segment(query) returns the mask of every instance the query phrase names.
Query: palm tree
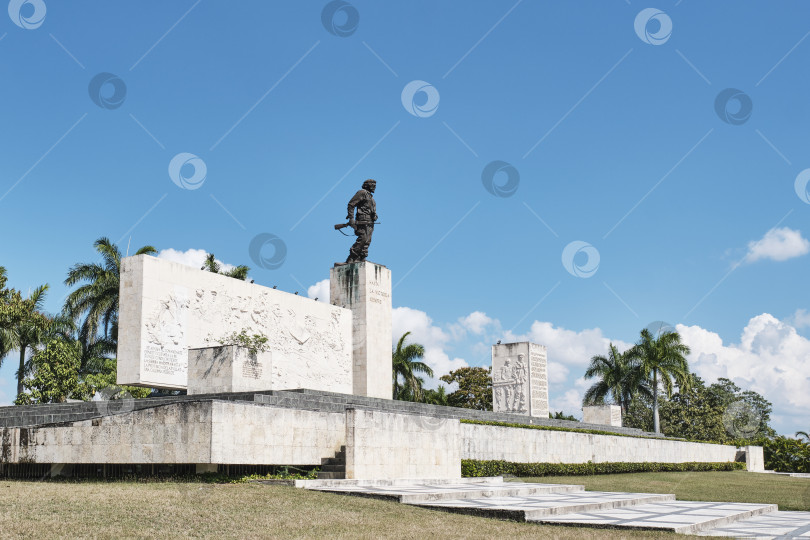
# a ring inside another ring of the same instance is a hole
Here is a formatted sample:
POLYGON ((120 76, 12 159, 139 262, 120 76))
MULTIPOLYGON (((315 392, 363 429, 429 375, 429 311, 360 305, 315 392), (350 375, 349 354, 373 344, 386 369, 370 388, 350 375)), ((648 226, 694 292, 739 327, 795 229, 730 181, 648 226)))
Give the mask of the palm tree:
POLYGON ((809 432, 803 431, 798 431, 794 434, 800 441, 803 437, 804 438, 806 442, 810 443, 810 434, 807 433, 809 432))
POLYGON ((3 340, 7 348, 19 351, 19 366, 16 373, 17 381, 17 395, 23 392, 23 381, 26 374, 30 369, 30 365, 26 360, 27 351, 34 349, 45 340, 49 326, 49 319, 40 312, 49 286, 45 284, 34 289, 25 300, 30 309, 29 315, 20 319, 14 326, 5 330, 3 340))
POLYGON ((429 389, 424 391, 424 403, 436 405, 440 405, 447 406, 449 405, 448 397, 446 393, 446 389, 443 385, 439 385, 437 389, 433 390, 429 389))
POLYGON ((432 377, 434 372, 428 365, 418 360, 424 356, 425 352, 424 346, 415 343, 404 346, 406 339, 410 332, 406 332, 400 339, 392 354, 393 380, 393 399, 410 398, 410 400, 418 401, 422 399, 422 380, 416 375, 420 373, 432 377), (400 386, 400 376, 403 380, 400 386))
POLYGON ((57 339, 73 345, 77 349, 80 362, 79 375, 98 373, 104 369, 105 363, 117 352, 117 344, 111 339, 104 336, 85 334, 85 325, 78 326, 75 320, 66 313, 64 312, 52 319, 49 334, 50 339, 57 339))
POLYGON ((623 415, 627 410, 633 396, 639 394, 650 394, 649 386, 646 382, 639 363, 632 358, 628 352, 620 353, 614 344, 610 343, 608 356, 596 355, 591 358, 591 363, 584 375, 584 379, 599 378, 586 392, 583 401, 584 405, 594 405, 603 404, 609 395, 613 402, 621 407, 623 415))
POLYGON ((213 253, 208 253, 201 269, 214 273, 216 273, 244 281, 247 277, 249 271, 249 267, 245 265, 240 265, 228 271, 222 271, 221 265, 216 261, 213 253))
POLYGON ((663 384, 664 389, 669 397, 673 394, 673 378, 681 392, 688 391, 691 379, 687 361, 685 356, 691 352, 690 348, 681 342, 680 334, 674 331, 660 334, 655 339, 647 328, 641 332, 639 343, 626 352, 633 361, 637 361, 644 378, 648 380, 652 387, 653 401, 653 417, 655 433, 660 433, 660 426, 658 404, 659 383, 663 384))
MULTIPOLYGON (((85 314, 85 318, 81 332, 87 336, 94 336, 101 330, 105 337, 117 343, 121 256, 120 249, 105 236, 95 241, 94 246, 101 255, 103 263, 78 263, 70 269, 64 284, 72 286, 84 281, 86 283, 70 293, 66 300, 65 309, 68 316, 75 318, 85 314)), ((155 255, 158 251, 152 246, 143 246, 134 255, 155 255)))

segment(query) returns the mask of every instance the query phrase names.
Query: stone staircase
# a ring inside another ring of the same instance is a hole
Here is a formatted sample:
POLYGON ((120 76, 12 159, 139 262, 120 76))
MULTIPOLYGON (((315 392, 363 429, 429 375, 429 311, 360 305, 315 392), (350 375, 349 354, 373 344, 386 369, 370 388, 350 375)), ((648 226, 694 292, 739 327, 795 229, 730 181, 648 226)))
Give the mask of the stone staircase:
POLYGON ((322 458, 321 468, 318 474, 318 480, 341 479, 345 479, 346 455, 346 448, 344 444, 340 449, 333 458, 322 458))
POLYGON ((655 530, 711 536, 740 536, 761 538, 810 536, 810 512, 781 512, 772 504, 679 501, 671 494, 630 493, 586 491, 579 485, 541 484, 503 481, 501 477, 446 480, 380 480, 374 481, 329 479, 323 480, 295 481, 296 486, 321 491, 386 499, 427 508, 497 518, 544 524, 602 528, 655 530))

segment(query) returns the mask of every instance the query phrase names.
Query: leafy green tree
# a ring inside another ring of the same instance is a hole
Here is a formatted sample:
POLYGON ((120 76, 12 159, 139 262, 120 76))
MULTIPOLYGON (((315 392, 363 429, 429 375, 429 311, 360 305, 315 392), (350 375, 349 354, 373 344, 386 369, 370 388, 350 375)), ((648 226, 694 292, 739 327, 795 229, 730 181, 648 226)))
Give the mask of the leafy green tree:
MULTIPOLYGON (((66 300, 65 311, 72 318, 84 316, 82 331, 84 335, 93 336, 99 333, 117 343, 121 257, 120 249, 105 236, 95 241, 94 246, 102 258, 102 263, 78 263, 69 270, 65 285, 72 286, 85 283, 70 293, 66 300)), ((134 255, 157 255, 157 250, 152 246, 143 246, 134 255)))
POLYGON ((626 412, 633 396, 639 393, 652 394, 639 362, 634 359, 632 353, 620 353, 616 346, 610 343, 608 356, 596 355, 591 358, 591 362, 584 375, 584 379, 599 378, 586 392, 583 401, 583 405, 602 405, 609 396, 613 402, 621 407, 622 413, 626 412))
POLYGON ((24 315, 26 311, 24 302, 19 292, 13 289, 6 288, 7 280, 7 272, 5 267, 0 266, 0 367, 5 358, 13 349, 13 345, 10 331, 19 321, 24 315))
POLYGON ((661 422, 663 432, 669 436, 698 440, 707 440, 719 442, 725 442, 731 439, 727 432, 723 415, 727 408, 727 401, 711 390, 698 375, 692 374, 690 384, 676 393, 669 400, 662 400, 660 404, 661 422))
POLYGON ((490 411, 493 409, 492 401, 493 397, 492 386, 491 368, 477 367, 463 367, 440 377, 442 381, 449 384, 458 383, 458 390, 449 394, 448 401, 451 406, 490 411))
POLYGON ((75 396, 86 399, 90 391, 86 384, 82 383, 79 378, 80 361, 78 348, 61 340, 55 339, 50 341, 44 349, 37 352, 32 356, 33 372, 33 378, 25 378, 24 385, 30 392, 20 392, 15 402, 17 404, 46 403, 64 403, 68 397, 75 396))
MULTIPOLYGON (((728 379, 721 379, 717 382, 707 386, 703 380, 695 374, 690 374, 690 381, 670 397, 659 396, 661 431, 669 436, 739 445, 747 444, 739 438, 758 439, 775 436, 775 432, 769 425, 769 416, 772 405, 760 395, 752 391, 743 391, 728 379), (735 432, 734 416, 741 413, 745 417, 742 422, 746 432, 735 432)), ((636 396, 623 419, 623 425, 649 431, 653 430, 652 401, 650 396, 636 396)))
POLYGON ((688 363, 685 357, 690 353, 690 348, 681 342, 680 333, 673 332, 662 333, 654 338, 649 330, 645 329, 641 331, 640 341, 626 353, 631 360, 638 362, 644 379, 648 379, 652 388, 653 400, 653 425, 655 433, 660 433, 659 406, 659 385, 662 385, 667 396, 671 396, 673 392, 673 382, 684 390, 690 382, 688 363))
MULTIPOLYGON (((23 299, 19 291, 7 288, 7 271, 5 267, 0 266, 0 339, 9 339, 1 333, 14 327, 30 311, 28 303, 23 299)), ((9 347, 11 346, 6 342, 0 342, 0 347, 4 343, 9 347)), ((11 350, 10 348, 6 350, 7 354, 11 350)), ((0 362, 2 362, 2 357, 0 357, 0 362)))
POLYGON ((810 443, 810 433, 809 435, 807 431, 797 431, 795 434, 798 440, 804 439, 804 441, 810 443))
POLYGON ((213 253, 208 253, 201 269, 214 273, 223 275, 244 281, 248 277, 249 267, 244 265, 240 265, 227 271, 223 271, 221 265, 217 262, 213 253))
POLYGON ((117 362, 114 357, 117 348, 115 343, 110 339, 103 336, 88 336, 83 333, 84 327, 77 326, 76 321, 64 313, 53 319, 49 334, 52 339, 57 339, 68 344, 78 352, 80 362, 79 373, 80 380, 87 384, 90 394, 88 398, 105 389, 115 389, 128 394, 134 398, 148 397, 152 390, 148 388, 124 386, 120 387, 116 383, 117 371, 117 362))
POLYGON ((422 401, 423 397, 422 385, 423 381, 417 374, 424 374, 432 378, 434 372, 429 366, 420 360, 426 352, 423 345, 414 343, 405 345, 406 340, 411 332, 406 332, 399 340, 392 354, 393 395, 394 399, 413 401, 422 401))

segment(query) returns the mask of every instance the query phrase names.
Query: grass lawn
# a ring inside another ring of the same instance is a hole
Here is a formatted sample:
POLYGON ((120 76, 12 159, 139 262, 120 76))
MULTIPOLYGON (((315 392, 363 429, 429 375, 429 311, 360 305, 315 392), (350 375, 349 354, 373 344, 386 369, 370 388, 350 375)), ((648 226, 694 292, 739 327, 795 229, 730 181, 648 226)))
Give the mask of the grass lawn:
POLYGON ((729 472, 678 472, 644 473, 582 476, 554 476, 534 478, 519 478, 518 481, 585 485, 586 490, 601 491, 616 491, 673 494, 680 500, 736 502, 778 504, 780 510, 810 511, 810 478, 794 478, 778 475, 750 473, 743 471, 731 471, 729 472))
POLYGON ((119 538, 189 537, 360 538, 532 538, 579 539, 662 538, 683 539, 687 536, 665 533, 618 531, 545 526, 496 520, 423 509, 388 501, 308 491, 291 487, 254 484, 232 484, 103 482, 32 482, 0 480, 0 536, 38 538, 72 537, 119 538))

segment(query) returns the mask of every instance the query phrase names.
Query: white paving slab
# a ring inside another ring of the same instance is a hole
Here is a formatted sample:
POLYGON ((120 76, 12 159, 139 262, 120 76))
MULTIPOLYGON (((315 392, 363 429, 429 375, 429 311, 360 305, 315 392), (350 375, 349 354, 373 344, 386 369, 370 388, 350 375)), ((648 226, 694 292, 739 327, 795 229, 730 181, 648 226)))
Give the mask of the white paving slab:
POLYGON ((553 491, 519 496, 494 496, 482 498, 456 499, 419 503, 420 506, 457 510, 463 512, 529 521, 548 516, 617 508, 635 505, 655 503, 675 500, 675 494, 655 494, 583 491, 560 492, 553 491))
POLYGON ((608 510, 567 514, 550 518, 542 518, 534 521, 551 524, 560 524, 599 527, 639 529, 657 529, 690 534, 722 526, 732 522, 770 512, 777 512, 777 505, 740 503, 681 501, 672 501, 608 510))
POLYGON ((810 512, 796 512, 779 511, 750 518, 714 528, 698 533, 701 536, 718 536, 766 539, 799 538, 810 538, 810 512))
POLYGON ((467 482, 436 485, 430 484, 359 486, 343 485, 320 487, 308 487, 314 490, 394 499, 402 503, 413 504, 451 499, 456 500, 464 500, 474 498, 502 497, 502 498, 554 493, 560 494, 575 491, 584 492, 584 487, 580 485, 546 484, 511 482, 492 482, 472 483, 467 482))

